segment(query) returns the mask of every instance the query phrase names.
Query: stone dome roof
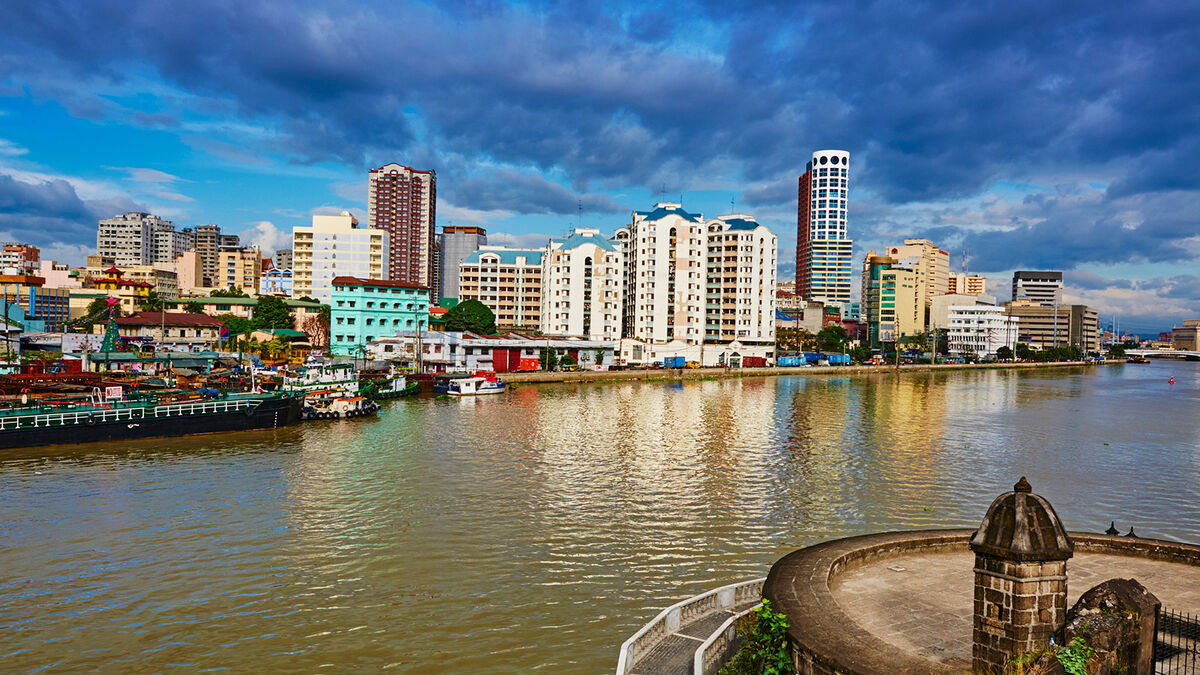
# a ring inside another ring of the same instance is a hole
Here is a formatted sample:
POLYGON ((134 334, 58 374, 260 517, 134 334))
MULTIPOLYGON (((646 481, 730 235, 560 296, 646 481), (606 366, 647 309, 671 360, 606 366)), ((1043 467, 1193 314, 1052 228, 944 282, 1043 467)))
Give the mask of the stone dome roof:
POLYGON ((1009 560, 1028 561, 1066 560, 1073 556, 1074 544, 1050 503, 1042 496, 1032 493, 1030 483, 1022 476, 1013 490, 997 497, 989 508, 979 528, 970 540, 970 548, 975 552, 1009 560))

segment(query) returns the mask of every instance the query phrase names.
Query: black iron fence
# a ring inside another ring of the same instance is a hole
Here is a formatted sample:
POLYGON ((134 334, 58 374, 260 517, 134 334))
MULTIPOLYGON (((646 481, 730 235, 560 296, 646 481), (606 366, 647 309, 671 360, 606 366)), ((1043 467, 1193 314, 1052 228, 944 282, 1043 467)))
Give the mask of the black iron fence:
POLYGON ((1159 612, 1155 644, 1155 673, 1165 675, 1200 675, 1200 616, 1163 609, 1159 612))

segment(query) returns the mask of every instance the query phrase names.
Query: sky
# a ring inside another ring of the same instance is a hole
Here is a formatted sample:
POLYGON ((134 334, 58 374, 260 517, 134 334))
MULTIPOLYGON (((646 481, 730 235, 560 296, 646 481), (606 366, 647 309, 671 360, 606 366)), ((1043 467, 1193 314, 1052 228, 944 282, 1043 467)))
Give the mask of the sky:
POLYGON ((1200 314, 1200 4, 1183 2, 755 2, 649 3, 334 2, 45 0, 7 3, 0 29, 0 239, 34 243, 46 257, 77 265, 95 246, 96 220, 128 210, 147 210, 187 227, 213 222, 268 250, 289 245, 291 227, 308 223, 312 214, 352 210, 365 222, 368 170, 392 161, 438 172, 438 224, 482 224, 492 244, 539 245, 582 224, 610 233, 658 201, 677 201, 708 216, 749 212, 779 236, 779 279, 793 278, 798 177, 815 149, 850 151, 849 235, 855 240, 855 277, 865 254, 910 237, 929 237, 951 253, 953 269, 986 275, 999 300, 1007 300, 1012 269, 1064 270, 1067 300, 1087 303, 1125 328, 1150 334, 1200 314))

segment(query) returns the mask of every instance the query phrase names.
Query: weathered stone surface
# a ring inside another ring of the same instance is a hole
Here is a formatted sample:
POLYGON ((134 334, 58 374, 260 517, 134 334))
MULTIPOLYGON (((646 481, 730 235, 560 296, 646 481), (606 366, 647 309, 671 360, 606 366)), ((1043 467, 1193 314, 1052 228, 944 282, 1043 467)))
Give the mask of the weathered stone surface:
POLYGON ((1096 653, 1094 661, 1098 666, 1096 672, 1102 675, 1115 671, 1139 675, 1152 675, 1154 671, 1153 657, 1156 617, 1161 604, 1156 597, 1134 579, 1111 579, 1096 586, 1084 593, 1068 614, 1068 620, 1063 629, 1063 644, 1068 644, 1076 637, 1081 637, 1096 653))

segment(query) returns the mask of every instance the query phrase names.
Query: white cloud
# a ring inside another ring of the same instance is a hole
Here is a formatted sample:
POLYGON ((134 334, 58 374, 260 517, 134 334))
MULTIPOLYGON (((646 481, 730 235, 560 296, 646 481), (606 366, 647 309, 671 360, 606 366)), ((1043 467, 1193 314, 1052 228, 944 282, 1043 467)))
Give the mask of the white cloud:
POLYGON ((488 224, 498 220, 503 220, 513 216, 514 212, 503 210, 481 210, 462 207, 439 201, 437 217, 440 223, 448 224, 452 222, 488 224))
POLYGON ((516 234, 497 232, 488 234, 488 245, 499 245, 517 248, 539 248, 546 245, 551 237, 549 235, 538 233, 516 234))
POLYGON ((282 230, 270 221, 257 221, 251 227, 241 232, 241 241, 247 245, 256 246, 265 253, 269 254, 280 248, 291 248, 291 232, 282 230))
POLYGON ((106 167, 114 170, 127 172, 129 180, 141 183, 160 183, 189 182, 177 176, 161 171, 149 168, 127 167, 106 167))
POLYGON ((0 155, 13 157, 27 154, 28 150, 9 141, 4 139, 0 139, 0 155))
POLYGON ((344 199, 357 201, 362 203, 366 203, 368 195, 368 181, 359 181, 357 182, 347 182, 333 183, 329 186, 335 194, 344 199))
POLYGON ((185 195, 179 193, 162 191, 154 192, 152 194, 160 198, 167 199, 172 201, 187 202, 194 202, 194 199, 185 195))

